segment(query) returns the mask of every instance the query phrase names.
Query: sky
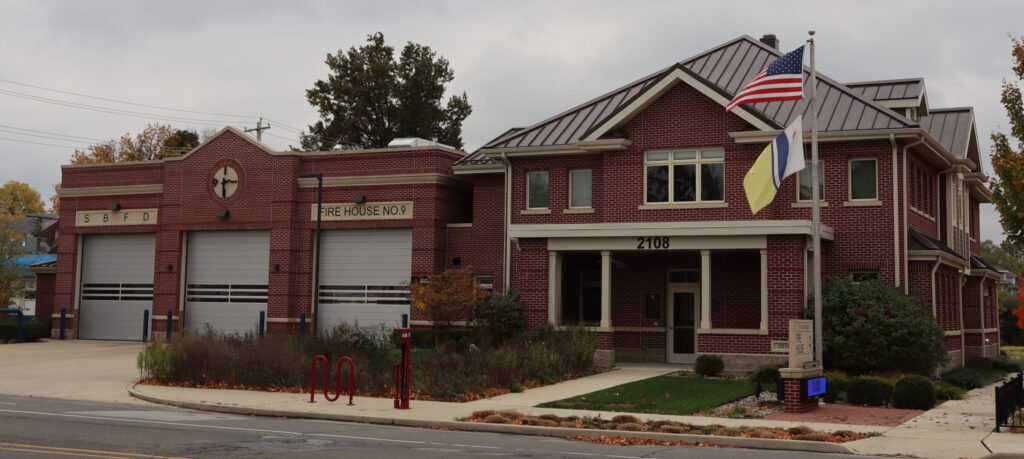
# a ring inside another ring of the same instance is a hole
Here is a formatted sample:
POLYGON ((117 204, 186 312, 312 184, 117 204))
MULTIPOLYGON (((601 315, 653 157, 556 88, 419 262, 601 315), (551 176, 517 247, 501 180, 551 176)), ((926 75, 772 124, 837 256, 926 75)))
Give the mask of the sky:
MULTIPOLYGON (((1009 34, 1024 35, 1024 5, 1014 1, 704 1, 298 1, 0 1, 0 182, 26 181, 47 198, 60 180, 60 169, 75 148, 141 130, 148 123, 160 122, 200 131, 228 124, 252 128, 260 115, 273 121, 263 140, 276 149, 298 144, 296 131, 316 121, 316 112, 305 99, 305 90, 327 75, 325 55, 365 43, 366 35, 379 31, 397 48, 410 41, 430 46, 450 61, 456 77, 448 89, 467 93, 474 112, 462 125, 466 151, 473 150, 510 127, 531 124, 740 35, 777 34, 784 52, 800 45, 809 29, 816 30, 818 71, 842 82, 924 76, 930 107, 974 106, 985 171, 990 172, 990 133, 1008 130, 1008 121, 999 100, 1001 81, 1012 76, 1009 34), (80 97, 44 88, 145 105, 206 113, 189 113, 80 97), (137 112, 129 116, 79 108, 66 103, 137 112), (39 97, 58 100, 65 105, 41 102, 39 97)), ((1002 241, 1002 232, 994 206, 982 205, 981 238, 1002 241)))

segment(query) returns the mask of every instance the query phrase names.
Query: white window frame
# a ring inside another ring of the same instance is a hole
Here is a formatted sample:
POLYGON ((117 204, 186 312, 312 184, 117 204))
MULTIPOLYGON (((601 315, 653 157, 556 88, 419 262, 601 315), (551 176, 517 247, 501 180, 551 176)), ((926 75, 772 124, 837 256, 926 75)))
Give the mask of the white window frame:
POLYGON ((568 197, 567 208, 572 209, 593 209, 593 170, 588 168, 584 168, 582 169, 570 169, 568 172, 568 197), (572 206, 573 198, 573 174, 578 172, 589 172, 591 176, 591 201, 589 206, 572 206))
POLYGON ((488 274, 486 275, 478 275, 474 276, 475 283, 478 288, 489 291, 494 291, 494 285, 493 281, 495 276, 488 274), (482 281, 486 278, 490 280, 490 281, 486 283, 482 281))
MULTIPOLYGON (((821 181, 821 192, 818 199, 822 202, 826 202, 825 193, 827 189, 825 182, 825 163, 824 159, 819 159, 818 163, 822 164, 819 178, 821 181)), ((799 175, 802 170, 797 173, 796 200, 798 202, 811 202, 812 198, 804 199, 800 199, 800 190, 799 175)), ((813 166, 814 162, 809 160, 805 163, 810 166, 813 166)), ((809 169, 805 167, 805 169, 810 173, 809 169)))
POLYGON ((662 205, 706 203, 724 203, 726 191, 725 174, 725 147, 701 147, 648 150, 644 152, 643 178, 644 176, 643 189, 644 204, 653 206, 662 205), (695 165, 695 201, 674 201, 674 165, 695 165), (719 200, 708 200, 702 199, 702 177, 701 164, 723 164, 723 197, 719 200), (647 171, 649 166, 668 166, 668 200, 663 202, 649 202, 647 188, 647 171), (674 160, 674 152, 695 152, 695 160, 674 160), (703 159, 701 153, 706 150, 722 151, 722 158, 715 158, 703 159), (667 153, 667 160, 648 160, 649 153, 667 153))
POLYGON ((551 176, 549 172, 545 170, 543 171, 537 170, 539 171, 531 171, 526 173, 525 190, 525 208, 529 210, 545 210, 550 208, 551 200, 551 176), (547 177, 547 181, 548 205, 543 207, 531 207, 530 199, 531 179, 534 175, 545 174, 547 177))
POLYGON ((879 201, 879 188, 878 184, 879 172, 878 165, 879 163, 878 158, 872 157, 855 157, 848 160, 848 199, 851 201, 867 202, 868 201, 879 201), (873 161, 875 164, 875 184, 874 197, 870 198, 854 198, 852 193, 853 189, 853 179, 852 175, 853 169, 851 164, 856 161, 873 161))

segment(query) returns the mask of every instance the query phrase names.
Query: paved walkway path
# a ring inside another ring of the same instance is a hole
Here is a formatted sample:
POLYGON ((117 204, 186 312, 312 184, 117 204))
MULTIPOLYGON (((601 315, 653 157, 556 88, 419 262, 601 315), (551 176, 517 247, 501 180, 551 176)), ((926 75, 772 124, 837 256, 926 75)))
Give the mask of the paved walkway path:
POLYGON ((139 380, 139 371, 136 365, 137 357, 144 345, 138 342, 122 342, 74 340, 37 342, 0 345, 0 393, 4 394, 119 403, 142 403, 124 390, 124 386, 139 380))

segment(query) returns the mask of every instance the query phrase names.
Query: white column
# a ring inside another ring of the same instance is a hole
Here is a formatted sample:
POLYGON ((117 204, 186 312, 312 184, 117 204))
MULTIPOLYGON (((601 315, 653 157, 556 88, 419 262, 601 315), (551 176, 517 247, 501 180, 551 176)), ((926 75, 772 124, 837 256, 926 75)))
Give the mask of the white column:
POLYGON ((760 281, 760 305, 761 309, 760 330, 766 332, 768 328, 768 266, 767 249, 760 249, 760 266, 761 270, 760 281))
POLYGON ((548 295, 548 314, 549 324, 556 326, 560 324, 561 313, 560 309, 561 297, 560 299, 561 275, 560 258, 558 252, 554 251, 549 251, 548 295))
POLYGON ((611 325, 611 251, 601 251, 601 314, 600 327, 603 329, 610 329, 611 325))
POLYGON ((700 329, 708 329, 712 328, 710 308, 711 298, 710 299, 711 275, 711 267, 710 250, 701 250, 701 281, 700 285, 701 299, 701 312, 700 329))

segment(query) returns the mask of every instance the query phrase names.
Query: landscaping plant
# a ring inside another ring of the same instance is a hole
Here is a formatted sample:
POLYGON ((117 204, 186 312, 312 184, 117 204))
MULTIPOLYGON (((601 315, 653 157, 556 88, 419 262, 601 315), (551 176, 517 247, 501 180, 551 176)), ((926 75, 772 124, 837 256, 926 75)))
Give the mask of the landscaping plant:
POLYGON ((944 332, 918 297, 904 293, 902 289, 888 286, 879 281, 871 280, 861 282, 832 278, 825 287, 823 294, 823 327, 824 361, 832 368, 851 374, 865 374, 882 372, 928 374, 949 360, 943 345, 944 332))
POLYGON ((709 354, 703 354, 697 357, 694 367, 694 371, 698 374, 705 376, 716 376, 720 374, 724 371, 724 362, 720 356, 709 354))
POLYGON ((409 284, 410 290, 410 303, 429 317, 433 324, 434 329, 450 330, 453 321, 469 319, 473 308, 488 293, 478 287, 470 270, 463 268, 459 269, 449 269, 437 274, 429 275, 426 283, 414 282, 409 284))
POLYGON ((473 328, 480 337, 482 342, 488 344, 499 344, 515 337, 522 333, 526 326, 526 318, 520 295, 514 292, 509 293, 494 293, 480 300, 473 309, 473 328))
POLYGON ((937 396, 935 387, 929 379, 923 376, 917 375, 911 375, 902 378, 895 384, 892 397, 893 406, 897 408, 926 410, 934 407, 937 402, 937 396))
POLYGON ((846 400, 851 404, 856 405, 879 406, 887 406, 892 397, 893 391, 893 386, 881 380, 868 376, 857 376, 850 381, 846 390, 846 400))

